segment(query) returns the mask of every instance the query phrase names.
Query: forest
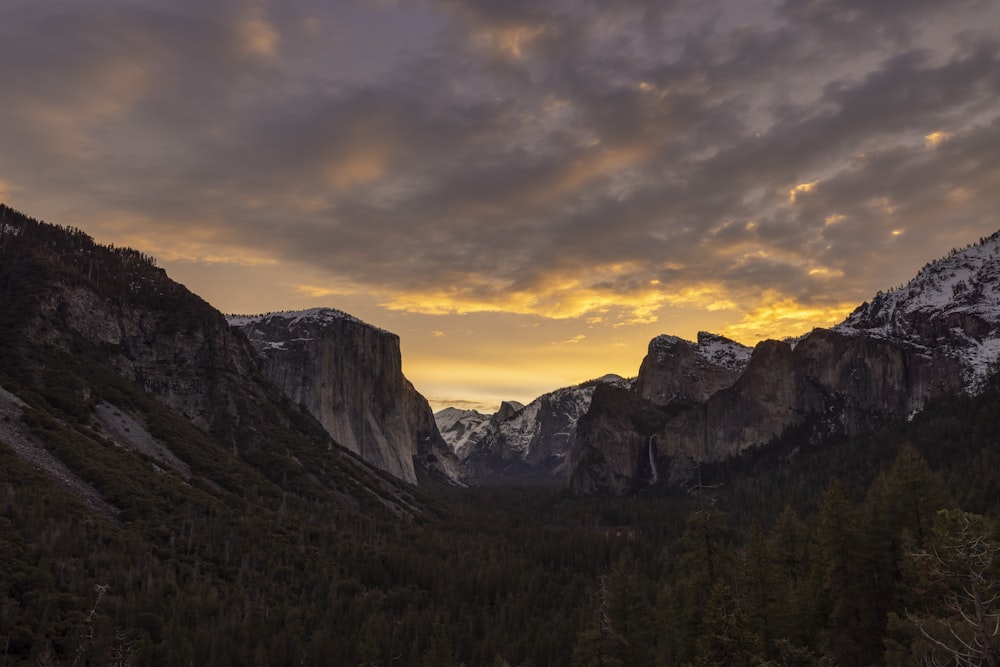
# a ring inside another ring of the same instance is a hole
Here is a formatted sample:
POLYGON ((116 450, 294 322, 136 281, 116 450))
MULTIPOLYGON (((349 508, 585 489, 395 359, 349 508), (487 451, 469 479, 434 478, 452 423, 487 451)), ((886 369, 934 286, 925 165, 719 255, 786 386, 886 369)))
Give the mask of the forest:
MULTIPOLYGON (((990 664, 997 651, 997 536, 1000 390, 995 384, 982 396, 938 403, 911 423, 872 437, 816 448, 780 443, 754 457, 703 471, 701 484, 655 496, 615 499, 578 499, 553 486, 439 489, 423 492, 424 512, 414 520, 333 508, 328 503, 274 488, 263 479, 247 493, 214 494, 171 484, 137 488, 127 469, 88 473, 105 494, 132 509, 117 523, 97 518, 4 447, 0 447, 0 555, 0 634, 4 664, 185 665, 837 665, 990 664)), ((37 411, 34 426, 54 447, 72 451, 74 434, 37 411)))

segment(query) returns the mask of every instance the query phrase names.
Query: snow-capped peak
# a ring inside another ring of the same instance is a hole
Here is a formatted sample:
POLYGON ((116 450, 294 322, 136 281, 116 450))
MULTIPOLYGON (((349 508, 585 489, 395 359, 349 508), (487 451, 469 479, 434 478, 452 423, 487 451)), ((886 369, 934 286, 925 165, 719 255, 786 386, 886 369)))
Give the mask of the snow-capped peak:
POLYGON ((864 335, 897 341, 928 350, 935 349, 960 360, 966 370, 966 389, 974 394, 986 379, 1000 368, 1000 231, 976 244, 954 251, 945 258, 926 264, 908 284, 880 294, 862 305, 833 330, 850 335, 864 335))
POLYGON ((698 332, 696 343, 669 334, 661 334, 653 338, 649 344, 649 353, 654 355, 658 363, 663 363, 665 358, 679 345, 687 346, 693 349, 698 356, 712 364, 736 371, 742 371, 748 363, 753 350, 748 347, 720 335, 706 332, 698 332))
POLYGON ((921 312, 932 318, 959 312, 974 314, 991 323, 1000 324, 1000 231, 974 245, 952 252, 948 257, 926 264, 908 284, 887 292, 877 294, 872 301, 859 307, 841 324, 834 328, 840 330, 863 329, 868 333, 889 335, 898 330, 906 315, 921 312))
POLYGON ((720 335, 707 332, 698 332, 697 350, 699 355, 716 365, 735 371, 742 371, 749 362, 753 349, 720 335))
POLYGON ((226 318, 230 326, 243 327, 267 321, 281 320, 286 322, 289 327, 302 323, 328 323, 338 321, 348 321, 378 329, 354 316, 337 309, 326 307, 319 307, 309 309, 293 311, 278 311, 255 315, 227 315, 226 318))

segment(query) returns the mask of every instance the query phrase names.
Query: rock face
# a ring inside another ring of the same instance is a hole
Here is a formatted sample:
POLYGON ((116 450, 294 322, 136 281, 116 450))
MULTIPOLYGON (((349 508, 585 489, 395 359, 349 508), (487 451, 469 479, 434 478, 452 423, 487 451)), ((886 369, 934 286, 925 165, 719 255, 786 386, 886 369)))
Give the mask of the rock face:
MULTIPOLYGON (((133 250, 99 245, 81 231, 38 222, 0 204, 0 342, 0 374, 13 382, 6 389, 38 397, 36 418, 63 425, 76 435, 61 442, 68 452, 80 447, 105 448, 124 453, 130 466, 138 455, 155 475, 167 474, 210 494, 266 494, 280 488, 352 509, 380 505, 396 515, 412 515, 413 497, 409 490, 336 445, 318 422, 287 399, 263 374, 258 356, 245 335, 231 328, 223 315, 158 269, 151 258, 133 250)), ((30 461, 39 453, 25 433, 19 433, 19 453, 30 461)), ((72 478, 55 463, 39 466, 63 482, 72 478)), ((69 468, 88 458, 82 449, 83 455, 62 461, 69 468)), ((91 503, 77 484, 68 487, 91 503)))
POLYGON ((576 438, 578 420, 587 412, 595 388, 603 384, 624 384, 625 380, 615 375, 609 375, 593 381, 547 393, 525 406, 511 402, 504 402, 498 412, 485 421, 478 424, 457 450, 469 481, 512 481, 534 479, 565 480, 569 475, 569 455, 576 438))
MULTIPOLYGON (((34 284, 31 310, 23 311, 26 321, 22 333, 37 343, 73 354, 79 340, 103 349, 105 363, 119 375, 138 386, 206 432, 244 453, 251 452, 265 444, 254 412, 248 412, 248 405, 278 402, 280 395, 263 379, 254 352, 243 336, 230 330, 224 317, 207 303, 167 277, 166 272, 151 265, 135 251, 117 249, 122 275, 113 287, 81 280, 62 271, 34 284)), ((101 259, 101 267, 113 260, 101 259)))
POLYGON ((975 393, 1000 367, 1000 233, 927 266, 905 287, 877 296, 831 330, 817 329, 797 341, 762 341, 747 360, 738 347, 713 357, 702 352, 703 345, 720 350, 720 338, 701 334, 697 344, 662 335, 651 342, 632 396, 597 396, 580 425, 572 460, 570 487, 578 494, 606 493, 620 495, 637 492, 652 480, 677 484, 685 481, 698 462, 717 462, 768 443, 792 429, 806 428, 806 437, 821 438, 836 433, 850 436, 870 432, 897 420, 909 418, 933 398, 958 392, 975 393))
POLYGON ((417 465, 451 479, 458 477, 458 461, 440 436, 428 403, 402 374, 399 337, 334 309, 321 308, 304 311, 275 313, 259 317, 231 316, 228 322, 245 333, 262 361, 265 374, 293 403, 301 405, 319 421, 336 442, 361 456, 368 463, 410 483, 417 483, 417 465))
POLYGON ((642 398, 632 389, 613 385, 606 385, 595 388, 590 408, 578 423, 577 441, 570 453, 570 488, 578 495, 604 494, 622 496, 637 492, 654 479, 648 448, 654 447, 654 460, 656 455, 656 439, 653 434, 662 427, 665 417, 661 408, 642 398))
POLYGON ((464 410, 452 407, 446 408, 434 414, 435 421, 443 439, 453 450, 460 460, 468 455, 470 447, 482 439, 488 430, 496 428, 501 422, 511 417, 526 406, 516 401, 503 401, 497 412, 491 415, 481 413, 475 410, 464 410))
POLYGON ((749 361, 751 349, 720 336, 701 332, 697 345, 674 336, 662 335, 655 338, 650 342, 647 355, 642 362, 636 384, 636 391, 642 397, 657 405, 666 405, 675 401, 703 401, 716 392, 733 384, 749 361))
POLYGON ((876 295, 871 301, 863 304, 834 329, 848 335, 890 341, 910 348, 926 356, 957 361, 962 369, 962 378, 966 392, 978 392, 1000 364, 1000 231, 976 244, 924 266, 908 284, 898 289, 876 295))

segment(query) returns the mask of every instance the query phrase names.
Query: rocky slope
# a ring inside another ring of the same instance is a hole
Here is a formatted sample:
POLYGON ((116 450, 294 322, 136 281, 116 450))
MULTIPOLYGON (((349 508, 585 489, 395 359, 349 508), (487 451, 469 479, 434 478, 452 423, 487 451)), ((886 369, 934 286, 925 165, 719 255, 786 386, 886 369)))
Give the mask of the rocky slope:
POLYGON ((1000 231, 990 237, 940 260, 925 265, 909 283, 898 289, 876 295, 870 303, 863 304, 834 329, 849 336, 861 336, 893 342, 930 356, 947 357, 961 364, 965 391, 975 394, 998 368, 1000 357, 1000 335, 996 332, 1000 322, 1000 231))
POLYGON ((624 385, 626 381, 616 375, 608 375, 596 380, 546 393, 525 406, 505 402, 495 415, 477 425, 457 451, 462 461, 467 478, 473 481, 489 481, 535 479, 566 479, 569 474, 569 453, 576 438, 578 419, 587 412, 595 387, 604 384, 624 385))
POLYGON ((796 428, 805 439, 820 440, 833 434, 858 435, 910 417, 933 398, 957 392, 975 393, 1000 367, 1000 237, 999 233, 923 268, 907 286, 873 298, 832 330, 818 329, 795 341, 762 341, 745 363, 742 351, 720 357, 732 363, 718 364, 698 353, 700 345, 665 336, 653 340, 642 364, 634 393, 596 397, 588 415, 582 420, 572 458, 570 487, 579 494, 604 493, 619 495, 634 493, 653 480, 682 483, 698 463, 720 461, 766 444, 796 428))
POLYGON ((452 407, 446 408, 434 414, 435 421, 442 437, 460 459, 465 458, 471 445, 482 439, 488 429, 494 428, 501 422, 507 419, 526 406, 516 401, 503 401, 497 411, 492 414, 483 414, 475 410, 465 410, 452 407))
MULTIPOLYGON (((131 477, 137 489, 155 489, 159 483, 142 477, 168 474, 211 493, 242 493, 256 487, 258 495, 274 484, 315 497, 327 495, 336 503, 359 507, 373 500, 397 514, 410 513, 410 493, 333 443, 319 423, 285 398, 262 374, 257 355, 244 334, 231 328, 221 313, 174 281, 148 257, 133 250, 99 245, 83 232, 38 222, 0 205, 0 346, 0 383, 26 403, 22 417, 30 421, 30 432, 16 433, 21 455, 36 447, 41 432, 47 450, 78 475, 96 478, 112 473, 91 462, 100 459, 131 477)), ((40 469, 52 471, 61 469, 54 464, 40 469)))
POLYGON ((336 442, 354 452, 372 465, 410 483, 417 483, 417 466, 453 480, 459 475, 457 460, 438 432, 429 404, 403 375, 398 336, 365 323, 343 312, 326 307, 297 312, 282 312, 259 316, 229 316, 229 323, 247 336, 262 361, 265 374, 294 404, 302 406, 319 421, 336 442))

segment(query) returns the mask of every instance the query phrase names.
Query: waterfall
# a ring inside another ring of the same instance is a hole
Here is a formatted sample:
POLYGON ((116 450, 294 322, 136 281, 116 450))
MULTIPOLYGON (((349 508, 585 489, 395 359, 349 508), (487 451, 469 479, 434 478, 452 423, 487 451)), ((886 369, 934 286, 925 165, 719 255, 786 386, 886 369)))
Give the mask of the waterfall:
POLYGON ((656 436, 652 435, 649 439, 648 444, 648 457, 651 470, 651 477, 648 485, 651 486, 658 482, 658 472, 655 458, 654 445, 656 436))

